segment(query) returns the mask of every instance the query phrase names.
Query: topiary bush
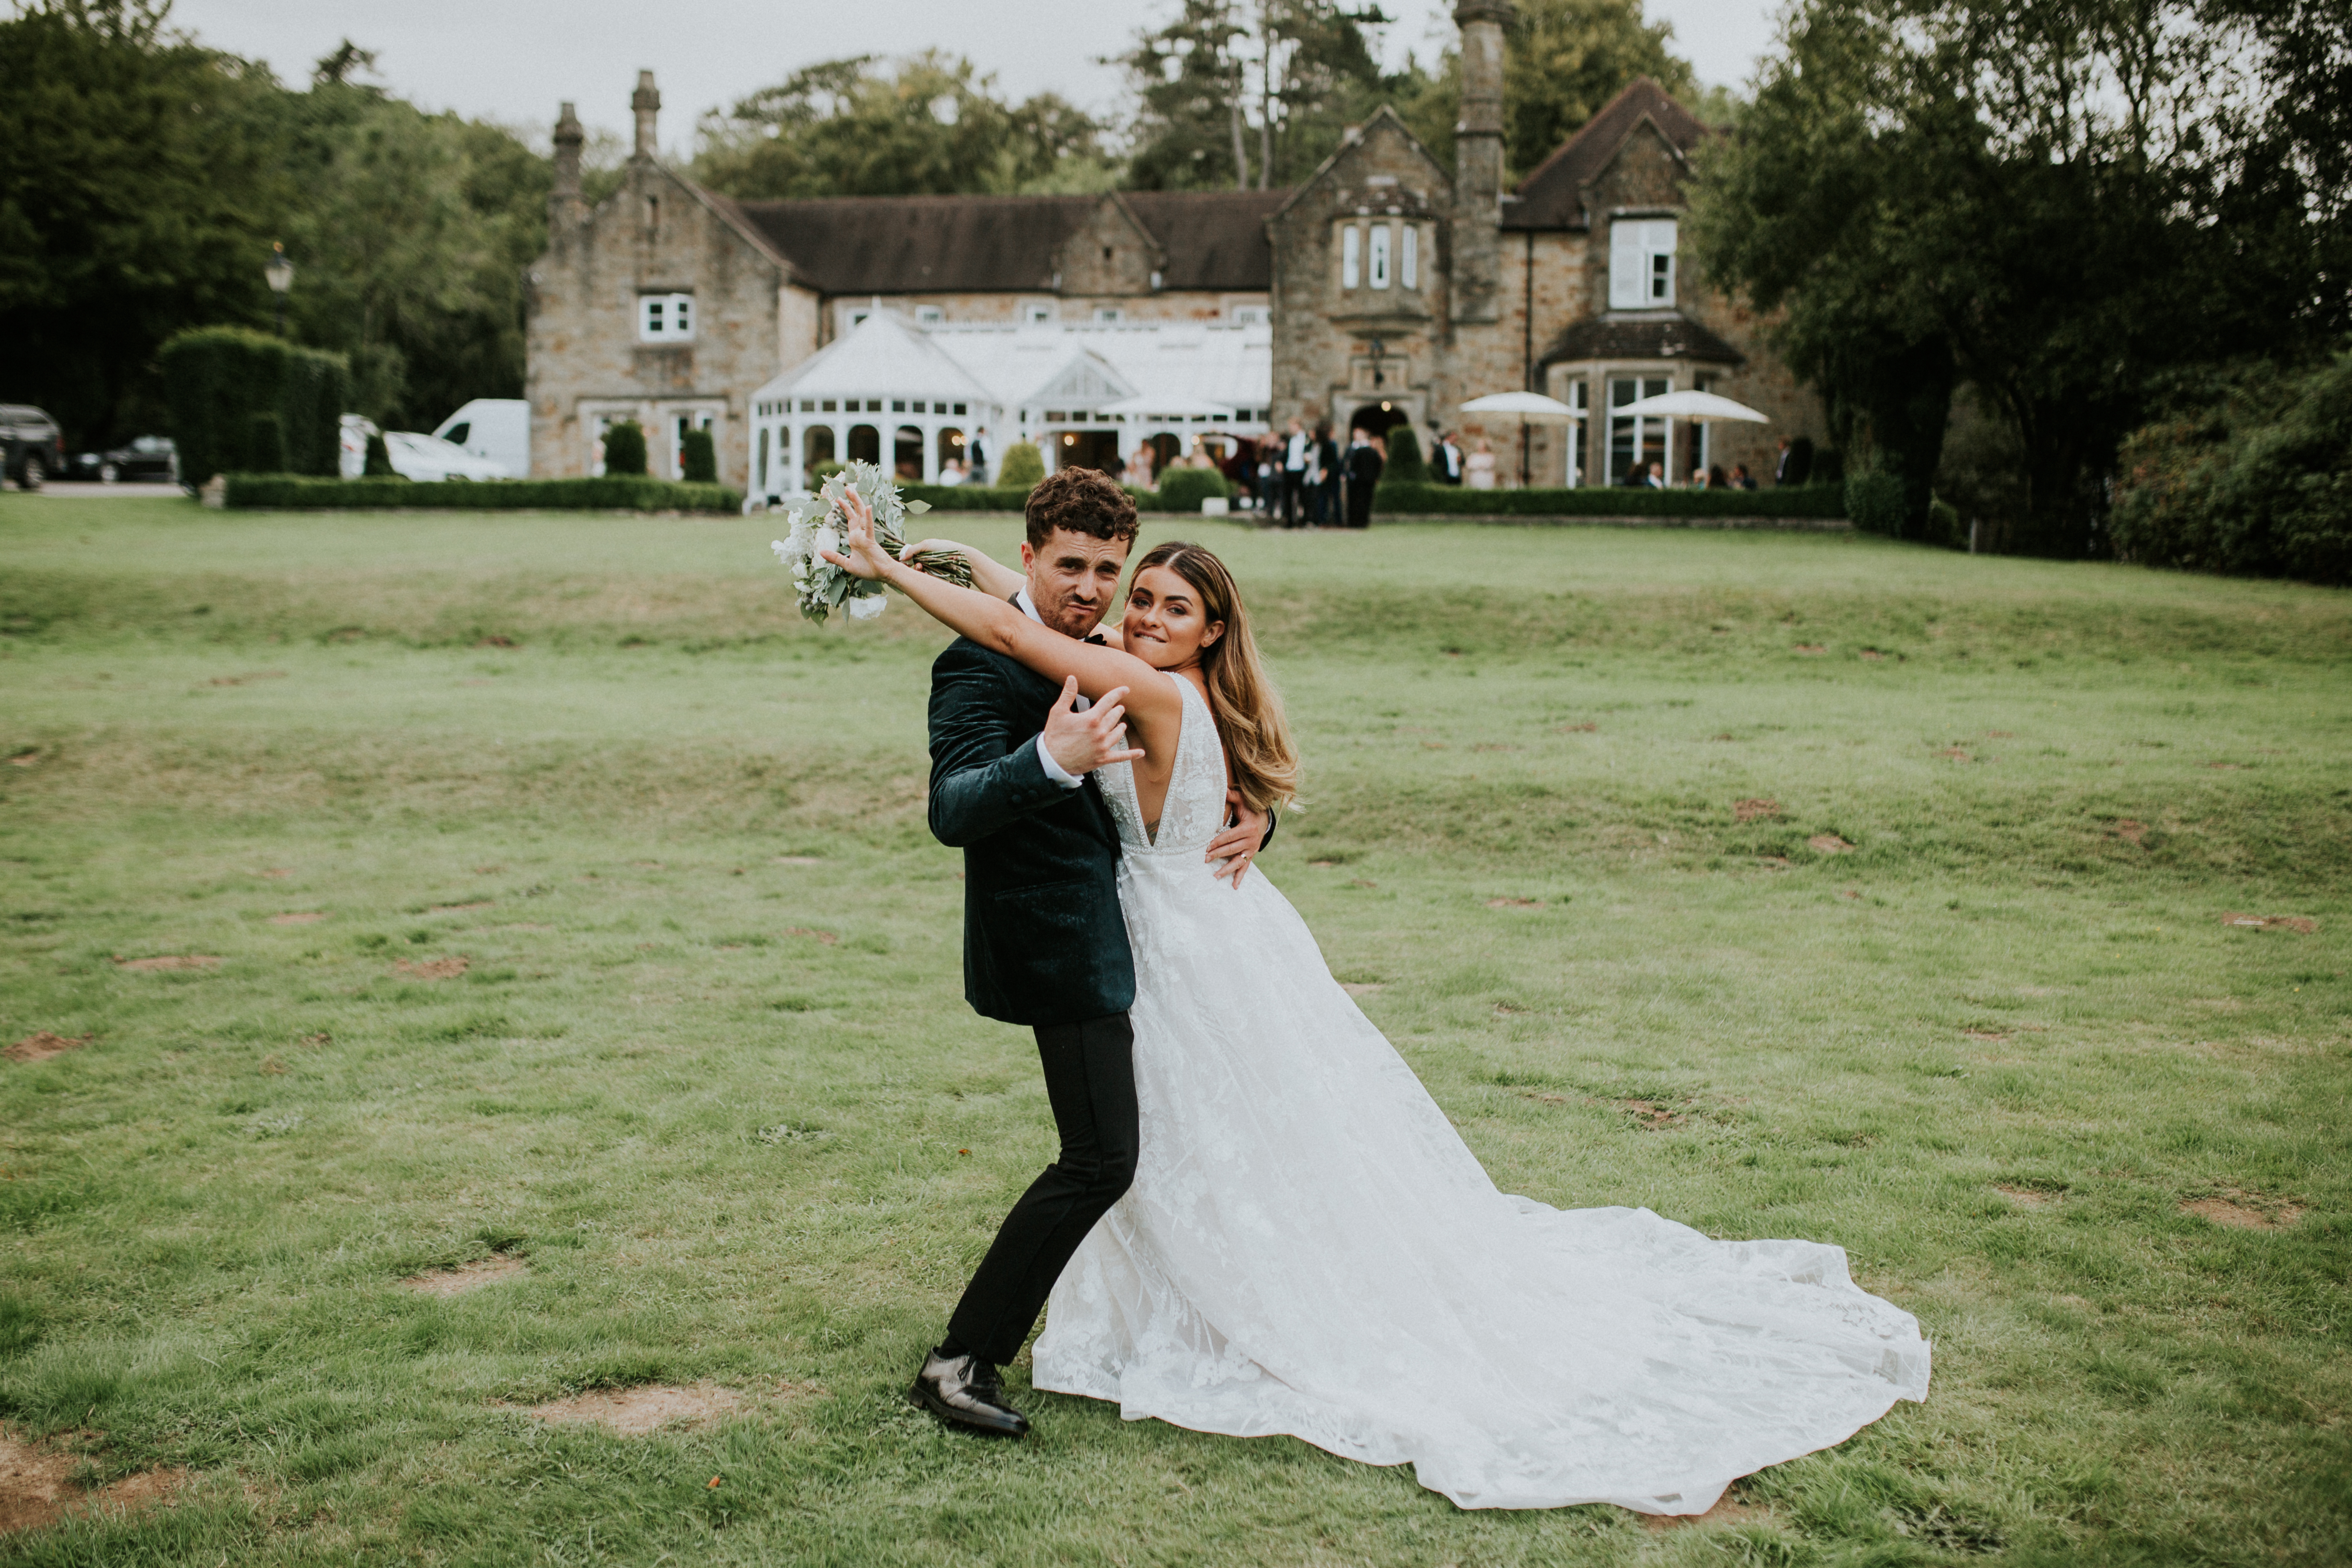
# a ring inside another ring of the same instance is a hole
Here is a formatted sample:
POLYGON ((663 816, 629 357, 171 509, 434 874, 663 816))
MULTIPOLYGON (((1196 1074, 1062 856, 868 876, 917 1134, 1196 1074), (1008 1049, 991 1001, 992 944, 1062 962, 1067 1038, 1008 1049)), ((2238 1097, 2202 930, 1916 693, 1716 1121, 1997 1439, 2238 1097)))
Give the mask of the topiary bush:
POLYGON ((617 422, 606 427, 604 435, 604 476, 619 478, 646 476, 647 471, 646 441, 642 428, 633 420, 617 422))
POLYGON ((1177 467, 1166 470, 1160 475, 1154 505, 1155 510, 1169 512, 1200 512, 1202 500, 1209 497, 1229 498, 1232 492, 1223 475, 1212 468, 1177 467))
POLYGON ((1034 443, 1024 441, 1013 443, 1006 448, 1000 461, 993 488, 1026 490, 1033 489, 1045 479, 1045 468, 1042 454, 1034 443))
POLYGON ((1857 529, 1900 538, 1903 532, 1905 500, 1903 482, 1897 475, 1877 471, 1866 471, 1848 475, 1843 485, 1845 514, 1857 529))
POLYGON ((236 327, 184 331, 163 343, 159 355, 183 482, 195 488, 226 469, 242 468, 330 476, 339 473, 341 457, 340 416, 349 398, 349 372, 342 356, 298 348, 276 337, 236 327), (274 436, 261 433, 273 421, 274 436))
POLYGON ((1401 424, 1391 428, 1386 437, 1387 457, 1381 481, 1383 485, 1390 482, 1418 484, 1428 483, 1429 474, 1415 432, 1410 425, 1401 424))
POLYGON ((689 483, 715 483, 718 477, 714 444, 710 431, 703 428, 689 429, 682 438, 680 462, 682 481, 689 483))
POLYGON ((838 460, 824 459, 811 465, 807 470, 807 486, 813 489, 820 488, 828 478, 845 469, 845 464, 838 460))

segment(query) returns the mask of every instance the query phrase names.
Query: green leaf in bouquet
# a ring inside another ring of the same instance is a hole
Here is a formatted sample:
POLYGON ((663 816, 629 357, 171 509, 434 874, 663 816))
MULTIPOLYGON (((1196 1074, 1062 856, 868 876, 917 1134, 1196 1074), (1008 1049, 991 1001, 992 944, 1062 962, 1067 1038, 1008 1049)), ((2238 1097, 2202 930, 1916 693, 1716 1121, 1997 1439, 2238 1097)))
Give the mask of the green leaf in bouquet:
POLYGON ((908 514, 921 514, 932 510, 930 503, 920 499, 906 502, 904 510, 908 514))

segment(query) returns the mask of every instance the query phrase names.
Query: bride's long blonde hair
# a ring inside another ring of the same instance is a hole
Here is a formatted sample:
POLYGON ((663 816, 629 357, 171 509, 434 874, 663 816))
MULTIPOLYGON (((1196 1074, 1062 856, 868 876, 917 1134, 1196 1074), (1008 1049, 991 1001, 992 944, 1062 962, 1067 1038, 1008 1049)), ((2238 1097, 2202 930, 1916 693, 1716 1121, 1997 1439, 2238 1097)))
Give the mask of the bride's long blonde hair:
POLYGON ((1299 770, 1297 752, 1279 693, 1264 668, 1237 585, 1224 564, 1208 549, 1190 542, 1171 542, 1157 545, 1138 562, 1135 574, 1161 566, 1181 575, 1200 595, 1203 622, 1225 626, 1222 637, 1201 650, 1201 664, 1213 710, 1235 786, 1252 808, 1261 811, 1289 803, 1297 795, 1299 770))

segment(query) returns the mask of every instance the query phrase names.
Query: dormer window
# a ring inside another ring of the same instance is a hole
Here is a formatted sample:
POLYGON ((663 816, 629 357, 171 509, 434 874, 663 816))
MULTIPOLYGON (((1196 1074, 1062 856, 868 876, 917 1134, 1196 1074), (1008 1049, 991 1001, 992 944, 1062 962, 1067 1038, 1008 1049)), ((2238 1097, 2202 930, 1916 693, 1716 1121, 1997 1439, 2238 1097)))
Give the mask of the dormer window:
POLYGON ((1349 225, 1341 231, 1341 288, 1351 290, 1360 285, 1362 230, 1355 225, 1349 225))
POLYGON ((692 297, 690 293, 645 294, 639 297, 639 336, 641 342, 668 343, 692 341, 696 332, 692 297))
POLYGON ((1391 287, 1391 239, 1393 230, 1388 224, 1378 224, 1370 229, 1370 286, 1375 289, 1385 289, 1391 287))
POLYGON ((1618 220, 1612 226, 1610 264, 1610 307, 1618 310, 1667 308, 1676 304, 1675 263, 1677 224, 1674 219, 1618 220))

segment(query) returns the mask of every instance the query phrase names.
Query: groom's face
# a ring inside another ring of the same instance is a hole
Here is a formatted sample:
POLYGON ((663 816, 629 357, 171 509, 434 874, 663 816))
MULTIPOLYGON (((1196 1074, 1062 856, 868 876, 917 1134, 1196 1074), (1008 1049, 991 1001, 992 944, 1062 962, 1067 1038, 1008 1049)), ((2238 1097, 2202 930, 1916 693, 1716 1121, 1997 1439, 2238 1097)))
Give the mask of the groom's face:
POLYGON ((1082 638, 1093 632, 1115 600, 1130 542, 1126 540, 1106 540, 1056 528, 1042 546, 1022 545, 1029 595, 1043 623, 1069 636, 1082 638))

